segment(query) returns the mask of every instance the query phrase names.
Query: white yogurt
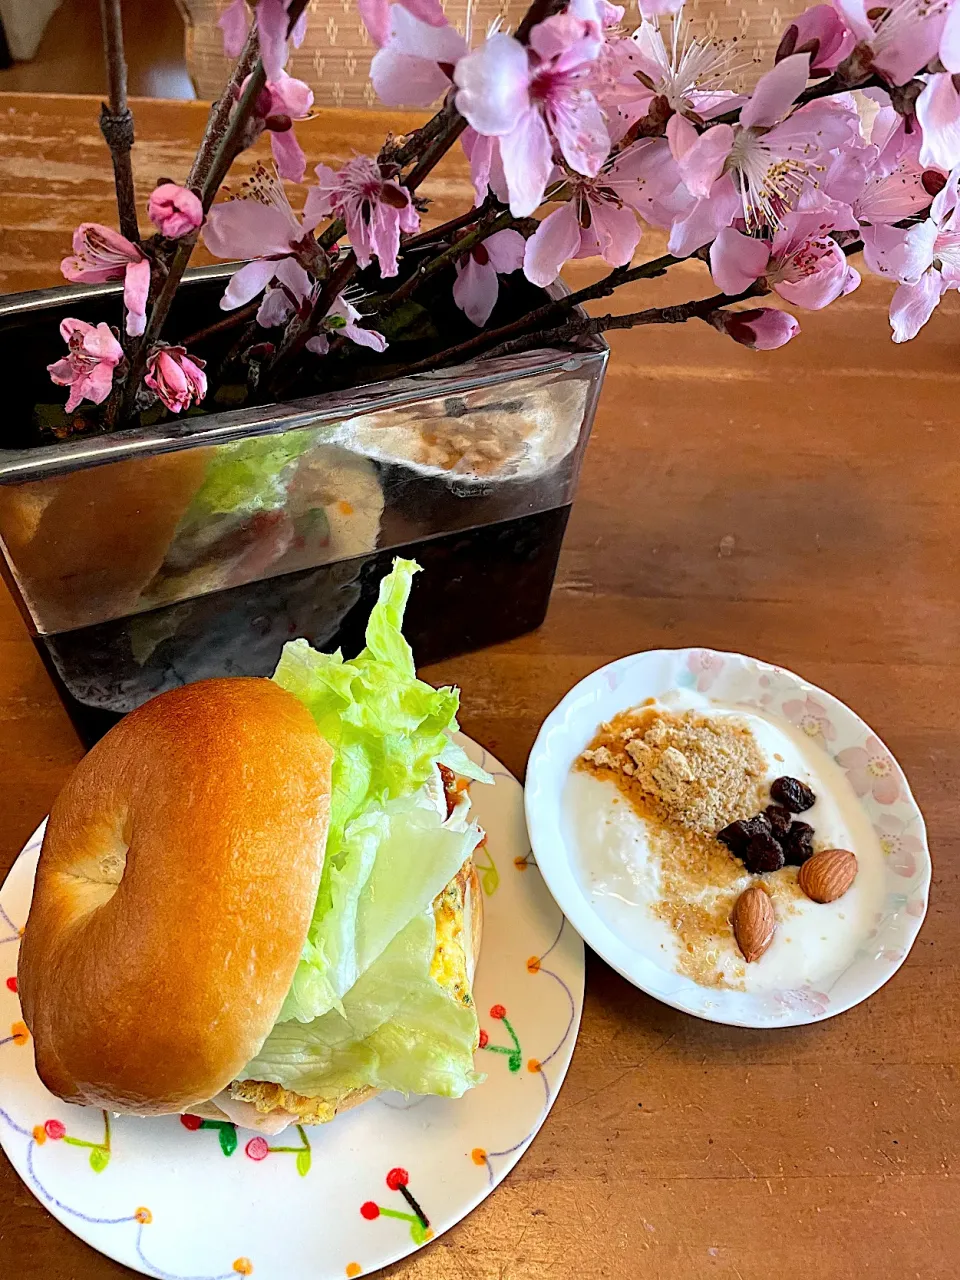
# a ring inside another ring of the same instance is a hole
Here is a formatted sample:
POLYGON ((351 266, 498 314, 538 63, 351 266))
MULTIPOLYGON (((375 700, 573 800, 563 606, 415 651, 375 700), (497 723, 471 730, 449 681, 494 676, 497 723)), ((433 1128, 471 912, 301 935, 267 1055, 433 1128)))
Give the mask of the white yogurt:
MULTIPOLYGON (((778 925, 772 944, 760 960, 746 965, 732 940, 716 955, 716 965, 726 981, 750 991, 789 989, 816 984, 846 966, 872 929, 884 898, 884 870, 881 846, 844 773, 816 743, 791 725, 713 701, 702 695, 677 693, 664 698, 657 704, 670 711, 733 717, 749 726, 767 762, 767 782, 786 774, 807 783, 818 797, 814 808, 799 816, 815 828, 815 846, 851 849, 858 858, 858 874, 851 889, 833 904, 816 904, 801 895, 790 899, 788 911, 778 910, 778 925)), ((581 882, 600 917, 625 943, 663 968, 676 971, 680 945, 674 931, 652 911, 661 896, 659 857, 652 849, 646 821, 638 815, 614 783, 581 771, 572 771, 564 791, 565 817, 581 882)), ((707 904, 716 892, 707 885, 699 898, 707 904)), ((745 871, 738 892, 753 879, 745 871)))

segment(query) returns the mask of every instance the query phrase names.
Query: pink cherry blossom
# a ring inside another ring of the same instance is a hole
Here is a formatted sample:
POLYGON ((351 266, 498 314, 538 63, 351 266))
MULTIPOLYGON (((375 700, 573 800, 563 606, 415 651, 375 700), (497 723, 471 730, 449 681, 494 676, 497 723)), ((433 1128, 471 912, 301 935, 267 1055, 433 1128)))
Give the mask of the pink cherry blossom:
POLYGON ((124 304, 127 310, 126 331, 129 336, 137 336, 143 333, 146 321, 145 313, 151 274, 150 263, 139 247, 111 228, 95 223, 81 223, 74 233, 73 240, 74 254, 61 261, 61 271, 67 280, 78 283, 100 283, 112 280, 124 279, 124 304))
POLYGON ((216 23, 222 32, 224 53, 233 59, 239 56, 245 42, 250 23, 250 11, 246 0, 233 0, 216 23))
POLYGON ((204 372, 205 361, 188 355, 183 346, 161 346, 153 349, 148 355, 145 385, 156 393, 165 406, 173 412, 180 413, 203 400, 207 391, 207 381, 204 372))
MULTIPOLYGON (((730 188, 740 193, 743 217, 749 231, 777 227, 788 211, 797 207, 804 192, 816 184, 828 153, 849 143, 858 132, 858 119, 852 102, 832 100, 810 103, 794 111, 792 105, 807 83, 809 54, 796 54, 786 58, 760 79, 752 96, 741 110, 739 125, 717 124, 698 135, 693 125, 679 114, 670 118, 666 135, 689 193, 707 207, 691 211, 706 243, 724 226, 730 225, 730 188)), ((679 233, 677 227, 669 249, 676 254, 673 244, 679 233)))
POLYGON ((115 369, 123 358, 123 350, 109 326, 104 321, 95 326, 78 319, 65 318, 60 325, 60 333, 68 345, 68 356, 46 367, 54 384, 71 387, 65 409, 71 413, 84 398, 100 405, 109 395, 112 388, 115 369))
POLYGON ((357 322, 362 319, 361 314, 343 295, 339 295, 322 323, 325 332, 317 335, 307 342, 307 349, 317 354, 326 354, 331 346, 328 335, 343 337, 358 345, 365 347, 380 353, 389 345, 383 335, 376 331, 362 327, 357 322))
POLYGON ((892 85, 903 85, 936 56, 944 28, 949 5, 928 0, 894 0, 881 6, 873 6, 869 0, 832 0, 835 6, 859 45, 869 52, 873 69, 892 85))
POLYGON ((445 19, 440 10, 441 23, 412 13, 409 5, 394 4, 389 7, 389 24, 386 36, 370 64, 371 81, 382 102, 388 106, 427 107, 450 88, 454 68, 467 51, 467 42, 445 19))
POLYGON ((875 830, 888 866, 898 875, 904 878, 910 878, 916 873, 918 861, 924 854, 924 844, 919 838, 909 832, 909 824, 903 819, 890 814, 883 814, 875 824, 875 830))
POLYGON ((304 225, 313 228, 326 217, 335 216, 344 220, 348 236, 360 267, 367 267, 376 256, 382 277, 396 276, 398 272, 397 258, 401 232, 411 233, 419 230, 419 217, 413 206, 409 191, 393 178, 385 179, 376 160, 366 156, 355 156, 337 172, 322 163, 314 169, 320 182, 308 192, 304 214, 304 225))
POLYGON ((305 274, 318 250, 309 226, 303 224, 293 212, 283 187, 274 177, 261 167, 256 170, 243 198, 229 200, 213 206, 208 215, 202 234, 205 245, 215 256, 225 259, 252 259, 235 271, 220 303, 221 309, 230 310, 245 304, 262 292, 274 277, 287 269, 283 264, 299 265, 305 274))
POLYGON ((960 163, 960 93, 955 82, 957 78, 954 74, 944 73, 930 76, 916 103, 916 117, 921 128, 922 143, 919 153, 920 162, 925 166, 949 171, 960 163))
POLYGON ((261 57, 268 82, 279 82, 288 57, 290 40, 297 47, 301 46, 306 30, 306 12, 302 13, 288 37, 290 22, 288 12, 289 0, 258 0, 256 7, 256 17, 260 41, 261 57))
POLYGON ((156 187, 149 197, 147 209, 149 218, 164 237, 178 239, 201 226, 203 219, 203 210, 201 202, 195 193, 184 187, 171 183, 165 183, 156 187))
POLYGON ((495 32, 480 49, 461 58, 454 71, 458 108, 478 134, 499 137, 500 153, 510 197, 510 207, 515 216, 527 216, 535 210, 542 198, 554 166, 554 143, 573 172, 595 177, 610 151, 610 138, 604 118, 590 83, 602 42, 599 25, 568 12, 549 18, 532 29, 528 47, 504 32, 495 32))
POLYGON ((824 747, 836 738, 836 730, 828 715, 825 707, 809 694, 803 699, 794 699, 784 702, 782 710, 787 719, 798 726, 806 735, 824 747))
POLYGON ((854 33, 845 23, 836 9, 828 4, 819 4, 807 9, 796 17, 792 18, 783 35, 776 53, 776 62, 796 53, 810 53, 810 75, 825 75, 835 70, 852 52, 857 42, 854 33))
POLYGON ((894 341, 898 343, 912 339, 929 319, 944 293, 951 289, 960 289, 960 217, 958 213, 960 170, 959 166, 952 171, 945 186, 934 199, 928 216, 924 221, 906 229, 883 225, 863 229, 864 259, 868 267, 878 275, 892 277, 900 282, 891 302, 890 315, 894 341))
POLYGON ((519 269, 523 262, 525 243, 523 237, 515 230, 508 229, 495 233, 472 247, 456 265, 456 279, 453 289, 453 300, 477 328, 485 325, 496 303, 499 292, 499 274, 508 274, 519 269))
POLYGON ((864 747, 851 747, 836 753, 836 761, 845 772, 856 794, 862 797, 869 793, 878 804, 892 804, 902 796, 902 784, 898 769, 888 751, 876 737, 872 735, 867 738, 864 747))
POLYGON ((738 47, 735 42, 720 42, 708 37, 693 37, 688 21, 679 16, 673 18, 666 40, 660 21, 644 21, 628 40, 607 41, 608 73, 615 83, 603 96, 603 104, 609 115, 613 107, 623 123, 631 123, 647 115, 655 97, 664 98, 674 112, 693 114, 703 121, 739 105, 746 99, 724 88, 726 81, 738 68, 738 47))
POLYGON ((823 191, 830 197, 847 204, 858 224, 893 224, 928 207, 932 196, 925 186, 924 169, 919 160, 921 141, 919 129, 906 134, 902 118, 890 107, 882 107, 873 121, 869 146, 844 148, 836 157, 822 183, 823 191))
POLYGON ((252 120, 253 132, 249 140, 251 144, 262 130, 270 132, 271 148, 279 176, 294 182, 302 182, 306 169, 306 160, 292 127, 293 121, 307 118, 314 101, 313 92, 307 84, 282 71, 277 81, 267 82, 257 99, 252 120))
POLYGON ((787 301, 809 310, 819 310, 858 286, 860 278, 835 240, 829 236, 834 221, 821 210, 805 210, 788 214, 771 241, 748 236, 732 227, 722 229, 711 247, 710 264, 714 283, 727 294, 738 294, 761 278, 787 301))
POLYGON ((684 0, 638 0, 638 7, 642 17, 648 19, 658 16, 677 14, 682 8, 684 0))
POLYGON ((532 283, 545 287, 557 278, 564 263, 572 258, 600 256, 611 266, 623 266, 630 262, 642 232, 636 216, 639 211, 657 222, 656 209, 666 168, 662 162, 669 161, 668 148, 662 140, 644 140, 624 150, 605 164, 596 178, 571 177, 569 183, 570 197, 561 207, 546 217, 526 244, 524 272, 532 283))
POLYGON ((739 344, 755 350, 774 350, 784 345, 800 332, 800 326, 794 317, 775 308, 756 308, 745 310, 719 310, 710 317, 710 323, 721 332, 726 334, 739 344))

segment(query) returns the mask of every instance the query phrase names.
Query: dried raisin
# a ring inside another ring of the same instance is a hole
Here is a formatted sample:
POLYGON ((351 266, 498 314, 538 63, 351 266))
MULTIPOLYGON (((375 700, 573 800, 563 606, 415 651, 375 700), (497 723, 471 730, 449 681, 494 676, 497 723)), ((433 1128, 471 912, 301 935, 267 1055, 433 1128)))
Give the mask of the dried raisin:
POLYGON ((781 840, 786 833, 792 820, 791 812, 780 805, 770 805, 766 807, 765 813, 770 823, 774 836, 781 840))
POLYGON ((816 796, 810 788, 797 779, 785 776, 776 779, 771 785, 770 792, 774 801, 788 810, 792 813, 801 813, 811 808, 816 803, 816 796))
POLYGON ((748 871, 754 874, 777 871, 784 866, 785 861, 784 852, 778 840, 772 834, 762 833, 756 835, 751 839, 743 856, 744 865, 748 871))
POLYGON ((771 833, 771 825, 766 816, 761 814, 753 818, 735 821, 724 828, 717 834, 716 838, 727 847, 733 855, 743 860, 749 842, 756 836, 771 833))
POLYGON ((786 863, 790 865, 800 866, 814 854, 813 840, 814 834, 814 828, 805 822, 793 822, 786 835, 781 840, 786 863))

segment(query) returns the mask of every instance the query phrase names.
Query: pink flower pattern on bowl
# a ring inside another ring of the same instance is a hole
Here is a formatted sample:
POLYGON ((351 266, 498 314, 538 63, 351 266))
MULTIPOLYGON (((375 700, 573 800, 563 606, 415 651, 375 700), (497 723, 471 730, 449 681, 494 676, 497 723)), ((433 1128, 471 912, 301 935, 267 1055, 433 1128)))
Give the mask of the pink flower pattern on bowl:
POLYGON ((866 740, 864 747, 851 747, 841 751, 835 757, 837 763, 844 769, 858 798, 870 794, 877 803, 887 805, 895 803, 902 796, 902 784, 897 766, 881 742, 871 734, 866 740))
POLYGON ((836 736, 836 730, 823 705, 808 694, 804 699, 794 699, 783 702, 782 712, 785 717, 800 728, 802 732, 825 748, 827 743, 833 741, 836 736))
POLYGON ((723 670, 725 660, 718 654, 709 650, 692 650, 689 655, 687 661, 688 668, 695 678, 695 688, 702 693, 710 689, 723 670))
POLYGON ((905 878, 913 877, 917 869, 917 859, 923 855, 924 847, 921 840, 908 832, 906 820, 890 814, 883 814, 875 824, 875 830, 888 865, 896 874, 905 878))

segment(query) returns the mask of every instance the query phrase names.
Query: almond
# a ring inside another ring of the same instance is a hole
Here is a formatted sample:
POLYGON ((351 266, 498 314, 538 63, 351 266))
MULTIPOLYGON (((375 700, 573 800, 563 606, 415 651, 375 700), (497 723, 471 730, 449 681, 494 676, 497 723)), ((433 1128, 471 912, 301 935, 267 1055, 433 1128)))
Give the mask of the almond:
POLYGON ((773 938, 776 926, 774 907, 769 895, 762 885, 756 883, 749 886, 739 897, 733 909, 731 920, 736 941, 746 961, 751 962, 758 960, 768 948, 773 938))
POLYGON ((798 882, 801 889, 809 898, 818 903, 829 903, 841 897, 851 886, 857 874, 858 866, 856 857, 853 852, 841 849, 821 850, 804 862, 799 871, 798 882))

